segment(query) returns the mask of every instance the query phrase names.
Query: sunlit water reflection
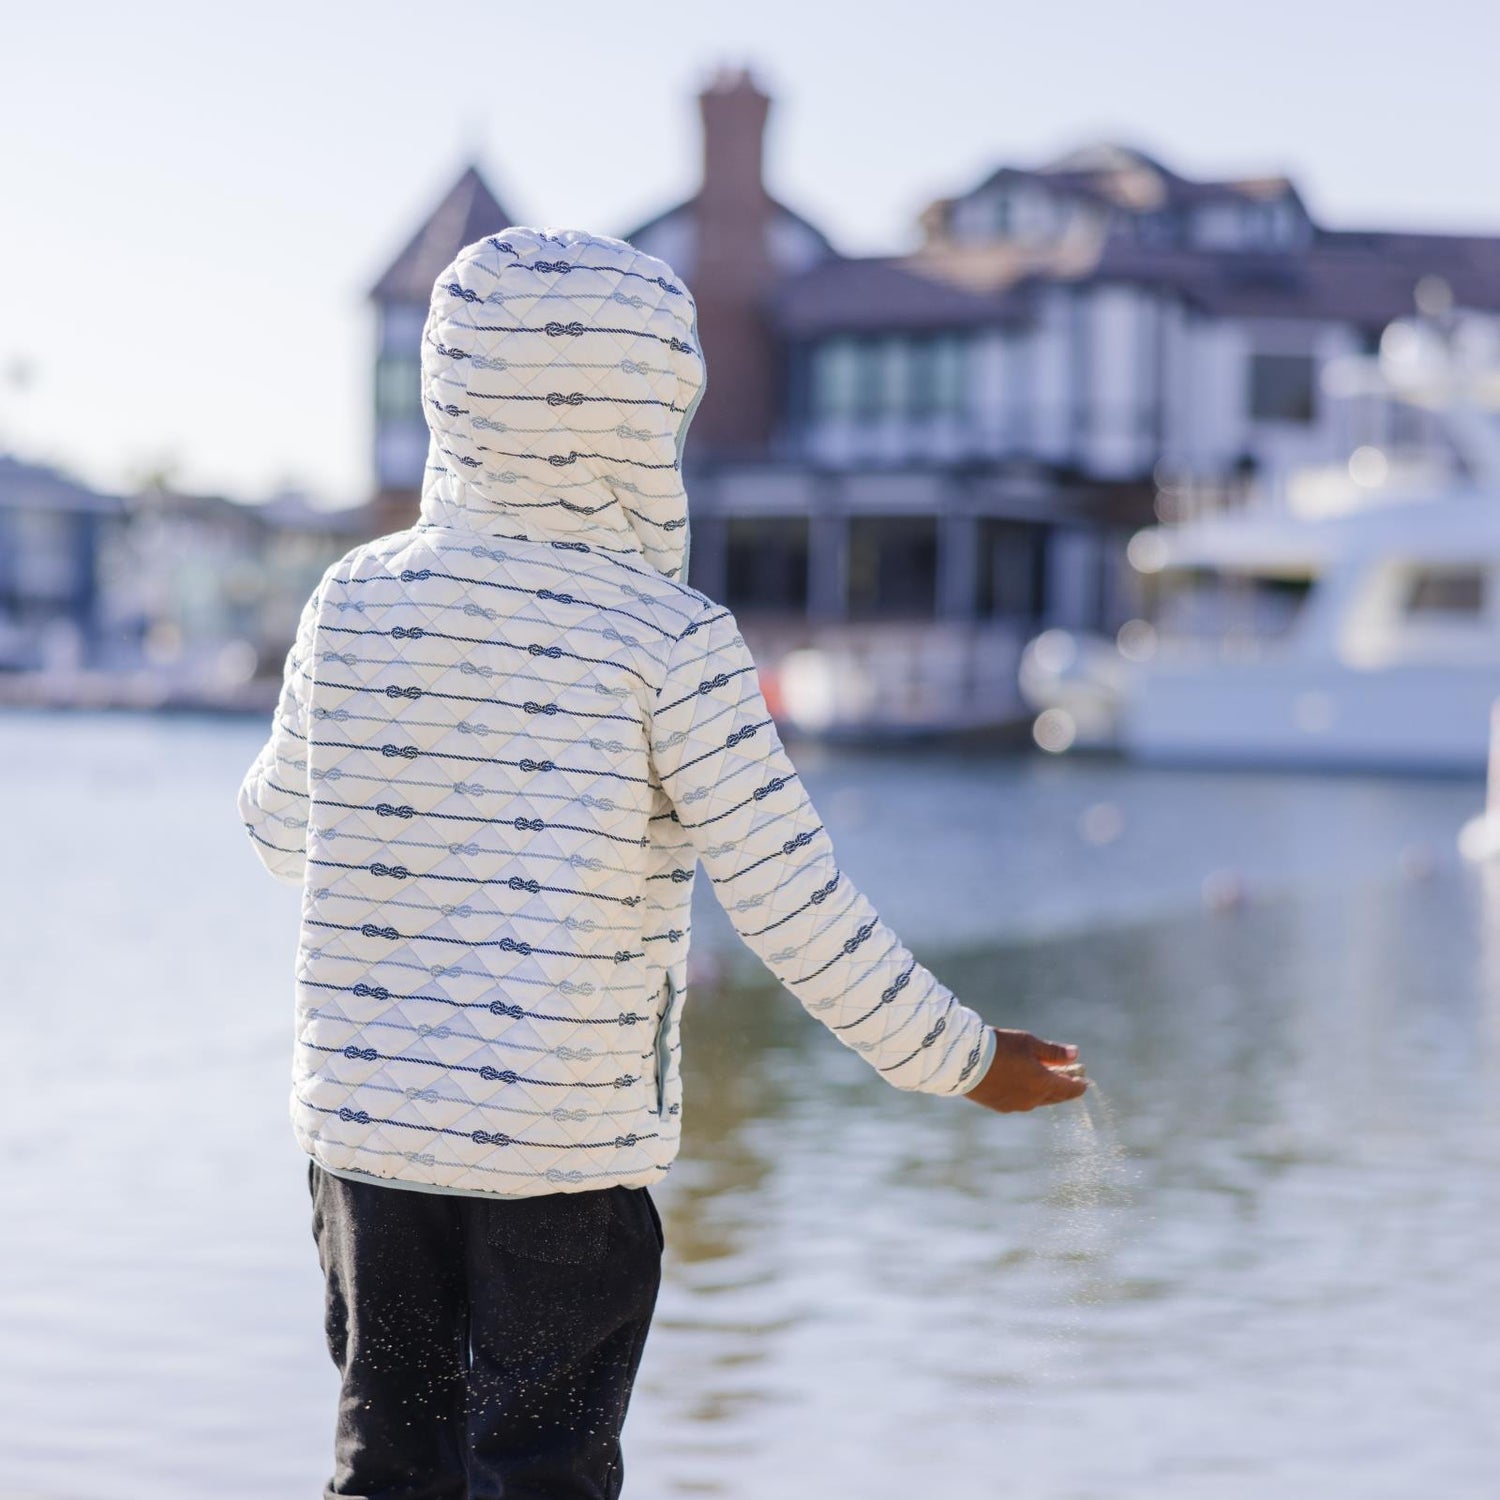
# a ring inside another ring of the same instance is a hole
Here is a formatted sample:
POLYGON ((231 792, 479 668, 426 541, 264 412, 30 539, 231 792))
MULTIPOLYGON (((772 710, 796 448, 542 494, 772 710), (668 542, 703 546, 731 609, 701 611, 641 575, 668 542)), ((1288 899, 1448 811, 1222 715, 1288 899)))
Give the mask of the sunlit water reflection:
MULTIPOLYGON (((1186 774, 919 752, 893 757, 797 753, 847 869, 926 960, 991 1019, 1079 1042, 1101 1087, 1080 1105, 1002 1120, 961 1103, 897 1095, 747 966, 700 880, 683 1157, 656 1193, 668 1225, 668 1273, 627 1432, 627 1495, 650 1496, 1024 1496, 1036 1500, 1491 1497, 1500 1369, 1494 1227, 1500 1219, 1500 897, 1452 856, 1454 832, 1480 796, 1476 784, 1186 774), (1209 914, 1201 890, 1210 889, 1246 892, 1241 909, 1209 914)), ((333 1406, 305 1184, 285 1117, 296 896, 260 873, 233 818, 233 789, 259 742, 259 723, 13 715, 0 720, 6 780, 4 1132, 5 1227, 0 1245, 0 1498, 181 1500, 206 1494, 260 1500, 316 1494, 327 1469, 333 1406)))

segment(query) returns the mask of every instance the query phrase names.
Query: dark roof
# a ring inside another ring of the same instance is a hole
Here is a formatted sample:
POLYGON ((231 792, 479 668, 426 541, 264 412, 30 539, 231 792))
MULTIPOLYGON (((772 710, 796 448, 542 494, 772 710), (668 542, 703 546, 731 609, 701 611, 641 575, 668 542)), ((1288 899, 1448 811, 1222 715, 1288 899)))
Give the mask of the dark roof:
POLYGON ((1262 201, 1289 197, 1305 212, 1300 196, 1290 179, 1281 175, 1198 181, 1184 177, 1144 151, 1123 145, 1107 143, 1078 150, 1038 168, 1002 166, 989 173, 980 183, 945 202, 954 203, 974 196, 1005 180, 1035 181, 1052 191, 1136 213, 1183 207, 1196 203, 1262 201))
POLYGON ((1011 321, 1023 315, 1028 302, 1017 294, 983 295, 919 273, 890 258, 834 258, 782 282, 773 301, 772 314, 779 331, 794 338, 835 331, 962 328, 1011 321))
POLYGON ((1076 277, 1035 271, 1001 291, 987 294, 940 280, 894 258, 831 259, 781 283, 772 306, 773 321, 785 336, 802 339, 822 333, 979 327, 1024 320, 1045 287, 1124 282, 1165 291, 1197 311, 1216 316, 1329 320, 1374 330, 1415 310, 1414 290, 1422 277, 1438 276, 1448 283, 1459 306, 1500 311, 1500 237, 1348 233, 1321 233, 1304 246, 1251 254, 1143 244, 1127 234, 1110 235, 1096 264, 1076 277))
MULTIPOLYGON (((620 236, 627 243, 633 242, 637 236, 644 234, 675 215, 695 208, 699 196, 695 194, 664 209, 620 236)), ((814 235, 830 256, 838 254, 824 232, 809 220, 777 199, 768 195, 769 202, 775 212, 790 219, 814 235)))
POLYGON ((317 505, 298 491, 284 491, 258 502, 243 502, 244 512, 271 529, 279 531, 347 535, 368 535, 369 521, 366 505, 362 502, 334 507, 317 505))
POLYGON ((1096 266, 1081 281, 1126 281, 1174 290, 1187 305, 1216 315, 1329 319, 1374 328, 1414 311, 1414 287, 1423 276, 1436 275, 1448 281, 1459 304, 1478 309, 1500 309, 1500 240, 1435 236, 1321 235, 1306 248, 1279 252, 1214 254, 1145 246, 1112 236, 1096 266))
POLYGON ((9 455, 0 455, 0 509, 43 510, 64 513, 85 513, 115 515, 123 512, 125 502, 121 496, 96 490, 53 467, 29 462, 9 455))
POLYGON ((462 247, 509 226, 513 221, 485 183, 476 166, 470 164, 372 288, 370 295, 373 301, 427 303, 435 280, 462 247))
POLYGON ((1487 236, 1395 231, 1320 231, 1319 243, 1332 251, 1362 252, 1399 268, 1409 277, 1438 276, 1448 283, 1459 305, 1480 309, 1500 307, 1500 235, 1487 236))

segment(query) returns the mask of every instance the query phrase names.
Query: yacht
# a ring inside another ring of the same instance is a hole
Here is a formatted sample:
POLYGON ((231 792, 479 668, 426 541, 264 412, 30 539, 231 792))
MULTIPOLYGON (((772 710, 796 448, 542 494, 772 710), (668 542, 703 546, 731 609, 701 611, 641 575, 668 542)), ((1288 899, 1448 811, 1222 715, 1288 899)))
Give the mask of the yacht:
POLYGON ((1361 447, 1336 472, 1308 470, 1289 476, 1280 494, 1135 534, 1127 551, 1147 608, 1112 640, 1050 630, 1027 644, 1020 668, 1021 693, 1039 714, 1033 732, 1044 749, 1108 746, 1140 760, 1458 772, 1479 772, 1488 762, 1491 707, 1500 693, 1500 432, 1493 417, 1496 379, 1423 328, 1392 326, 1385 336, 1379 379, 1391 394, 1441 413, 1443 448, 1400 463, 1376 447, 1361 447), (1408 368, 1385 356, 1406 339, 1408 368))

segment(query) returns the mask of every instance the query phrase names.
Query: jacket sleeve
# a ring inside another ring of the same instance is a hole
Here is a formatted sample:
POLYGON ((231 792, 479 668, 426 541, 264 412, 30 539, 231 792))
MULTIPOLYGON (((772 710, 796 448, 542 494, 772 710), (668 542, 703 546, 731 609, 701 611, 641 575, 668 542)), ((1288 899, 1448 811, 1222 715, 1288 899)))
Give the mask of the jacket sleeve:
POLYGON ((712 604, 675 640, 652 718, 652 753, 659 780, 739 936, 803 1006, 898 1089, 939 1094, 964 1093, 980 1080, 994 1055, 994 1031, 913 957, 837 865, 831 840, 783 747, 759 686, 756 668, 731 612, 712 604))
POLYGON ((302 610, 296 637, 285 660, 282 685, 270 735, 243 779, 238 795, 238 808, 256 853, 275 878, 301 885, 305 872, 307 823, 310 809, 307 740, 310 715, 310 685, 319 612, 327 574, 302 610))

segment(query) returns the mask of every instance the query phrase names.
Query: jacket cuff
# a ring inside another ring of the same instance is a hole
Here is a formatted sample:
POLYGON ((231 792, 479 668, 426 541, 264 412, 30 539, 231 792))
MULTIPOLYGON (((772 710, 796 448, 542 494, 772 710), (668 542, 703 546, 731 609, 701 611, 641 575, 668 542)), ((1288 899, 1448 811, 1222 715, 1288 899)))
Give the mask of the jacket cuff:
POLYGON ((975 1068, 959 1087, 959 1092, 966 1093, 974 1088, 987 1073, 994 1059, 997 1048, 997 1039, 994 1027, 985 1022, 983 1029, 983 1049, 975 1068))

